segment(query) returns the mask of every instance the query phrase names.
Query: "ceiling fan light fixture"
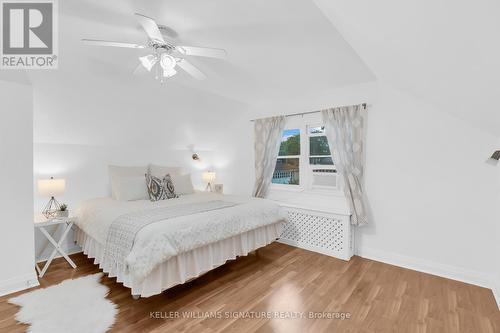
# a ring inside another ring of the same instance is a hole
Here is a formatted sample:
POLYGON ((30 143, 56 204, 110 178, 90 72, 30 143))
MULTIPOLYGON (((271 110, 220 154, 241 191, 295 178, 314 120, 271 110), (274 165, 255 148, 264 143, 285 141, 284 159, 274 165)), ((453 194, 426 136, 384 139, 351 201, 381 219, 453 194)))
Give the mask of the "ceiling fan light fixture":
POLYGON ((178 73, 177 72, 175 69, 171 68, 172 69, 164 69, 163 72, 163 77, 164 77, 168 78, 171 77, 178 73))
POLYGON ((163 69, 166 70, 174 69, 174 68, 176 65, 176 59, 170 55, 165 53, 164 52, 161 56, 160 64, 163 69))
POLYGON ((157 61, 155 56, 153 55, 146 55, 148 56, 139 57, 139 59, 141 63, 145 68, 146 70, 150 71, 157 61))

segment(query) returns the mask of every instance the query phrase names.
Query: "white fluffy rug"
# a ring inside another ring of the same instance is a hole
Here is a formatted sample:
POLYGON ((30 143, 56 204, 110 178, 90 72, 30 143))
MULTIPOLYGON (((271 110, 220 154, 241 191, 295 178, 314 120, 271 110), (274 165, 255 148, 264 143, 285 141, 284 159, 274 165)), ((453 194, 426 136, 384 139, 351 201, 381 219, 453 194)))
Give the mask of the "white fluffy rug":
POLYGON ((107 287, 99 283, 102 273, 98 273, 72 280, 66 280, 57 285, 42 289, 38 289, 9 300, 10 303, 22 306, 15 318, 20 322, 31 325, 28 332, 35 333, 98 333, 105 332, 114 324, 116 315, 118 311, 116 305, 105 298, 109 291, 107 287))

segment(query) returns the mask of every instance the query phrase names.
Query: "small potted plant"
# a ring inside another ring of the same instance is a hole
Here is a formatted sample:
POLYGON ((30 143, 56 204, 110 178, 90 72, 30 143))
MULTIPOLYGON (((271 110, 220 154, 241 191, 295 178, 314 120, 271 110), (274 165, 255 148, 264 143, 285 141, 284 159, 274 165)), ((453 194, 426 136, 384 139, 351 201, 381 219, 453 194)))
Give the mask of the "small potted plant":
POLYGON ((69 212, 67 208, 68 208, 67 204, 63 204, 65 203, 61 204, 58 211, 57 212, 57 217, 67 217, 69 216, 69 212))

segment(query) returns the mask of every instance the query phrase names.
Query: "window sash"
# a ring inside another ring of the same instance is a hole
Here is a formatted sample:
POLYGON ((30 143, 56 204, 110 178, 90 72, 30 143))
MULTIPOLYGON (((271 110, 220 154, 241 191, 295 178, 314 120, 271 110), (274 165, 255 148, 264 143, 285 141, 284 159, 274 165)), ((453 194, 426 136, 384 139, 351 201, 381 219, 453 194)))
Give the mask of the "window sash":
POLYGON ((301 155, 281 155, 277 157, 277 159, 290 158, 299 158, 300 160, 301 155))
MULTIPOLYGON (((339 188, 339 180, 337 172, 331 174, 332 177, 337 177, 337 186, 329 186, 313 185, 314 177, 315 174, 313 170, 323 169, 328 170, 337 170, 331 147, 329 147, 331 154, 327 155, 310 155, 310 137, 326 137, 325 133, 317 133, 309 134, 309 128, 324 126, 320 123, 303 118, 291 118, 285 127, 284 131, 288 130, 299 129, 300 141, 300 155, 279 155, 276 159, 287 159, 292 158, 299 159, 299 185, 289 184, 282 184, 272 183, 270 188, 294 191, 302 191, 317 190, 323 192, 338 192, 339 188), (333 165, 323 164, 310 164, 310 158, 331 158, 333 162, 333 165)), ((329 174, 324 176, 330 176, 329 174)))

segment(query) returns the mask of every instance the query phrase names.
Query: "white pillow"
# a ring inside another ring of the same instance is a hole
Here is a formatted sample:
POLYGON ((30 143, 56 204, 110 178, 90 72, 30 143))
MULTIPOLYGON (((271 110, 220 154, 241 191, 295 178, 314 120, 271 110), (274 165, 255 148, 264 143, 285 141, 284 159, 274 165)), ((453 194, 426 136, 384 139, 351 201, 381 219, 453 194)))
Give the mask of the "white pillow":
POLYGON ((149 168, 149 170, 150 174, 156 177, 161 178, 165 177, 165 175, 170 174, 171 176, 175 175, 179 175, 182 174, 183 168, 179 167, 159 166, 159 165, 150 164, 148 168, 149 168))
POLYGON ((112 195, 113 199, 117 199, 116 190, 116 184, 121 178, 134 177, 143 177, 145 180, 144 176, 147 172, 148 168, 147 166, 129 167, 117 166, 109 165, 108 168, 110 179, 112 195))
POLYGON ((193 194, 194 192, 194 188, 192 183, 190 174, 181 175, 177 174, 173 174, 172 176, 171 174, 172 182, 173 182, 176 194, 181 195, 189 194, 193 194))
POLYGON ((144 175, 140 177, 120 177, 116 178, 115 183, 115 188, 116 200, 123 201, 145 200, 149 198, 145 176, 144 175))

